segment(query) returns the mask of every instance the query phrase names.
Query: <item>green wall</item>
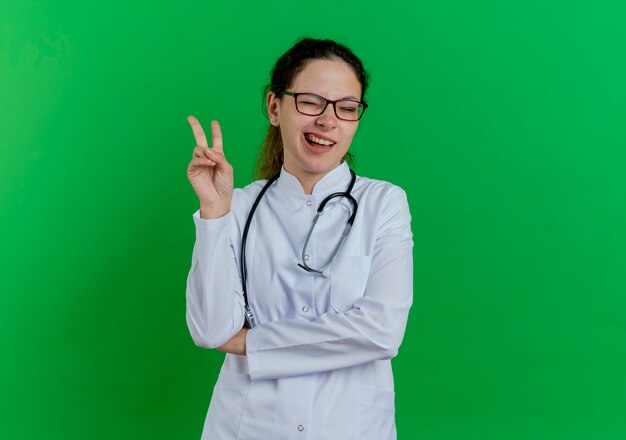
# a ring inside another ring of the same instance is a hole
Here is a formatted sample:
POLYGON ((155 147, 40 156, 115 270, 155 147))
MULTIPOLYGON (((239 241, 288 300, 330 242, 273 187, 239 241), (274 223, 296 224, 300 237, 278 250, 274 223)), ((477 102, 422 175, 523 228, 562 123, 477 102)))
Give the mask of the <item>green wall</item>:
POLYGON ((185 117, 191 113, 206 123, 214 117, 222 123, 226 152, 235 169, 238 187, 250 181, 254 159, 267 124, 261 112, 262 90, 274 60, 300 36, 333 37, 347 44, 361 56, 372 74, 369 108, 353 144, 359 174, 392 181, 406 189, 413 216, 415 248, 415 300, 404 343, 395 361, 399 439, 459 440, 619 439, 626 433, 626 7, 622 1, 573 1, 315 2, 99 2, 4 0, 0 6, 0 325, 2 340, 0 368, 0 439, 197 439, 223 354, 194 347, 185 324, 185 281, 195 235, 191 217, 198 204, 185 173, 195 143, 185 117))

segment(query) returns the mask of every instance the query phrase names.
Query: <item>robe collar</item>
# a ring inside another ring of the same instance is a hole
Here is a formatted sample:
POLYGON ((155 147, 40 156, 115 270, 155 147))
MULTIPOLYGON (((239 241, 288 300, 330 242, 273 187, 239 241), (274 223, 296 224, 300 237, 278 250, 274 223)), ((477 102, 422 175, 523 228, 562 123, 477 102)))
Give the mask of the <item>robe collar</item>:
MULTIPOLYGON (((350 169, 346 162, 342 161, 340 165, 328 173, 313 186, 312 195, 317 196, 325 195, 334 192, 345 192, 351 180, 350 169)), ((287 172, 283 166, 276 184, 279 190, 302 196, 305 195, 304 191, 297 177, 287 172)))

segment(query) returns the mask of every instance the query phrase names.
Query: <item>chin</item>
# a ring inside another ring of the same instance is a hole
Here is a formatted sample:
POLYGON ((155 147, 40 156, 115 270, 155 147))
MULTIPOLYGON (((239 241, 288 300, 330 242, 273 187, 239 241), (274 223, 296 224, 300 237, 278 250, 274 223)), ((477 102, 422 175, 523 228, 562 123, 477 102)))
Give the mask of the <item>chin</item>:
POLYGON ((326 160, 322 161, 309 161, 303 168, 304 171, 310 174, 325 174, 331 171, 337 167, 341 164, 341 160, 337 161, 330 162, 326 160))

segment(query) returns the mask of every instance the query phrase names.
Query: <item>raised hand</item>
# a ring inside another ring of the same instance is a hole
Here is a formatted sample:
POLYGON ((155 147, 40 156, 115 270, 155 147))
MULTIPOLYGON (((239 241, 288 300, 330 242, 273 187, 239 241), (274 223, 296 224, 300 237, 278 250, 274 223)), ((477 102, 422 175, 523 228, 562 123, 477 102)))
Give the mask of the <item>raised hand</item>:
POLYGON ((208 147, 207 139, 201 125, 195 117, 189 115, 188 120, 191 126, 197 144, 193 151, 193 156, 187 171, 187 176, 199 199, 202 218, 219 218, 229 212, 233 193, 233 168, 226 159, 223 152, 222 136, 219 124, 216 120, 211 122, 212 140, 212 148, 208 147))

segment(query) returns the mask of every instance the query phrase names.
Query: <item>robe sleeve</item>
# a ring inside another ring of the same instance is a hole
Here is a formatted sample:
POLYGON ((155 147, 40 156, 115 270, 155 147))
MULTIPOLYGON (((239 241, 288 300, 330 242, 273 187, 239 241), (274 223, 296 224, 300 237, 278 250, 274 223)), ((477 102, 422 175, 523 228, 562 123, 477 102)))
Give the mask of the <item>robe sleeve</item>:
POLYGON ((234 221, 232 211, 218 219, 202 219, 197 211, 193 216, 196 229, 196 239, 193 251, 191 268, 187 277, 186 294, 186 321, 193 340, 197 345, 206 348, 220 347, 241 330, 244 320, 244 302, 234 246, 230 237, 234 221))

